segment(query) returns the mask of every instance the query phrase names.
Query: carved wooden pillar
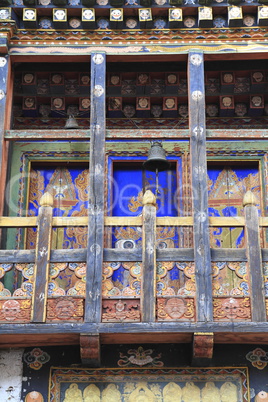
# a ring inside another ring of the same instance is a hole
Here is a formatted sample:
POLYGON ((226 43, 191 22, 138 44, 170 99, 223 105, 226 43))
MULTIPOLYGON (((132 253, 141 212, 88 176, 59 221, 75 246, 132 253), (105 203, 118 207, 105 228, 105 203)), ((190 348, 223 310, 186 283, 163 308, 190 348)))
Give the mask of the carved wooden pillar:
POLYGON ((248 267, 251 286, 251 303, 252 321, 258 322, 263 322, 267 320, 266 315, 265 299, 263 273, 260 240, 260 234, 258 212, 255 196, 251 191, 247 191, 244 197, 243 202, 245 217, 245 226, 246 234, 248 267))
POLYGON ((53 198, 51 194, 47 192, 41 198, 39 212, 37 220, 37 230, 36 253, 34 271, 33 303, 32 318, 33 322, 46 322, 46 309, 48 285, 49 267, 51 243, 52 228, 53 198))
POLYGON ((156 196, 149 190, 147 190, 144 195, 143 200, 143 225, 142 248, 142 261, 143 267, 141 301, 141 314, 143 322, 154 322, 156 314, 155 310, 156 304, 156 196))
POLYGON ((196 294, 197 321, 213 321, 211 263, 209 233, 208 206, 207 175, 206 144, 205 109, 204 63, 203 54, 197 51, 189 53, 188 62, 188 88, 189 110, 190 148, 192 183, 192 194, 193 216, 194 220, 193 227, 194 252, 195 262, 196 294))
POLYGON ((105 156, 105 92, 106 70, 106 58, 105 53, 92 53, 91 58, 91 103, 90 126, 90 162, 89 185, 90 192, 89 199, 89 209, 87 259, 86 288, 85 313, 85 322, 101 322, 102 279, 103 257, 104 219, 104 178, 105 156))

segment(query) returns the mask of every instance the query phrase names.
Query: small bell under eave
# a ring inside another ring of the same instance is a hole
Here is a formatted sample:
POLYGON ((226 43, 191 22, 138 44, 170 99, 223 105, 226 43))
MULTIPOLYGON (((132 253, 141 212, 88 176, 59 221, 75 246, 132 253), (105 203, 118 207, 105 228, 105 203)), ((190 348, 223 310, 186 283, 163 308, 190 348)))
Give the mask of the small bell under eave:
POLYGON ((79 126, 74 116, 70 115, 66 121, 65 126, 64 128, 67 129, 78 129, 79 127, 79 126))
POLYGON ((143 164, 144 169, 150 171, 154 172, 158 171, 159 172, 167 170, 170 168, 170 163, 167 161, 165 151, 162 146, 161 142, 155 140, 152 144, 150 149, 148 153, 148 158, 143 164))
POLYGON ((150 149, 148 153, 148 159, 143 163, 143 167, 145 170, 155 172, 156 176, 156 195, 160 193, 159 190, 159 180, 158 173, 170 169, 170 163, 167 161, 165 151, 162 146, 161 142, 155 140, 152 144, 150 149))

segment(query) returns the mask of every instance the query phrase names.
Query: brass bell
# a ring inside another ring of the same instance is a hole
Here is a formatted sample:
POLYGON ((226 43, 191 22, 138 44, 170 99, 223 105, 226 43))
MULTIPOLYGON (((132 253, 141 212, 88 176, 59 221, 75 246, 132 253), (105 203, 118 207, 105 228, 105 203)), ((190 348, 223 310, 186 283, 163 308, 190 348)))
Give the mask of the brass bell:
POLYGON ((162 146, 161 142, 155 140, 152 144, 150 149, 148 153, 148 158, 143 164, 144 169, 149 171, 156 172, 164 171, 169 169, 171 164, 167 161, 165 151, 162 146))
POLYGON ((64 128, 67 129, 78 129, 79 127, 79 126, 74 116, 70 115, 66 121, 65 126, 64 128))

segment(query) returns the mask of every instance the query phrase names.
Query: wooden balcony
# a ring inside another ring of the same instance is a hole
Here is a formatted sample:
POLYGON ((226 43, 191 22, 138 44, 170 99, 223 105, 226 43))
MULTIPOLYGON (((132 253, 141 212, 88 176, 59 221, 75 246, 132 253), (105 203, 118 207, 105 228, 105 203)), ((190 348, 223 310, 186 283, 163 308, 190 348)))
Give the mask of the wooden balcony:
POLYGON ((268 218, 258 216, 252 193, 247 192, 244 201, 245 217, 209 217, 209 227, 244 227, 246 249, 210 249, 211 263, 211 274, 205 280, 209 287, 204 291, 203 285, 205 272, 197 271, 194 256, 194 248, 170 248, 158 249, 156 243, 156 231, 158 227, 193 227, 193 217, 156 217, 155 197, 152 193, 145 195, 142 217, 105 217, 104 224, 106 228, 119 227, 141 228, 142 238, 142 247, 133 249, 107 248, 97 251, 103 258, 102 287, 94 291, 100 297, 99 313, 91 312, 92 317, 100 315, 101 319, 88 320, 85 314, 87 299, 91 294, 87 289, 95 280, 88 264, 88 255, 93 250, 81 249, 51 249, 51 236, 53 228, 66 227, 87 227, 88 217, 65 218, 52 217, 52 198, 47 192, 42 199, 38 217, 0 217, 0 226, 8 228, 37 228, 36 250, 1 250, 0 257, 1 288, 0 307, 0 317, 1 327, 0 342, 2 346, 74 344, 80 343, 82 349, 94 348, 94 343, 179 342, 189 342, 201 335, 207 339, 214 338, 215 343, 268 343, 267 324, 268 303, 264 293, 264 288, 267 281, 266 265, 268 261, 268 250, 260 247, 260 231, 268 226, 268 218), (111 279, 113 271, 121 263, 130 278, 124 289, 118 289, 111 279), (163 279, 173 265, 179 267, 181 278, 176 293, 163 279), (219 274, 221 270, 221 282, 231 274, 235 277, 232 291, 219 290, 219 274), (73 284, 66 290, 58 285, 56 279, 67 270, 73 284), (12 291, 4 287, 6 277, 12 271, 18 279, 12 291), (214 318, 202 319, 210 309, 214 318))

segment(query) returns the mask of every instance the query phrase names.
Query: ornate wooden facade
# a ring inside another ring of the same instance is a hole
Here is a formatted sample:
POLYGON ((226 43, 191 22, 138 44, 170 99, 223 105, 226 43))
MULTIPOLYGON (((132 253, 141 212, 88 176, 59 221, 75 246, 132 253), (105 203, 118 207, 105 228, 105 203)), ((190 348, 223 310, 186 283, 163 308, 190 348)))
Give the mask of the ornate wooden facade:
MULTIPOLYGON (((228 355, 228 345, 254 345, 254 351, 246 353, 248 363, 256 361, 264 369, 267 356, 263 349, 268 343, 268 253, 267 237, 268 105, 268 29, 268 8, 265 1, 153 0, 37 0, 0 0, 0 133, 1 139, 0 220, 1 236, 0 271, 0 347, 60 347, 64 354, 67 345, 72 345, 75 354, 62 365, 77 364, 77 349, 80 354, 80 362, 93 370, 70 373, 70 387, 57 388, 63 372, 52 369, 50 390, 31 395, 35 382, 23 391, 25 400, 86 401, 92 398, 133 401, 143 394, 148 400, 171 401, 174 395, 186 402, 189 394, 196 395, 191 401, 268 400, 268 385, 255 386, 257 375, 252 373, 255 393, 249 394, 246 370, 223 368, 209 373, 210 379, 206 380, 200 366, 211 366, 214 358, 216 367, 250 365, 236 358, 220 365, 220 344, 228 355), (152 378, 159 382, 158 388, 142 382, 142 376, 128 388, 117 381, 115 372, 112 384, 78 386, 74 377, 96 376, 93 367, 114 367, 116 359, 112 344, 129 346, 118 358, 117 367, 150 367, 152 378), (152 141, 161 141, 171 167, 157 176, 143 168, 152 141), (171 343, 176 351, 184 343, 188 354, 177 366, 170 356, 162 365, 178 368, 167 374, 166 386, 160 384, 160 353, 167 354, 166 345, 171 343), (181 366, 192 365, 198 378, 194 384, 191 370, 177 369, 181 366), (157 358, 146 344, 159 343, 157 358)), ((29 367, 31 359, 39 368, 38 351, 29 349, 24 360, 29 367)))

